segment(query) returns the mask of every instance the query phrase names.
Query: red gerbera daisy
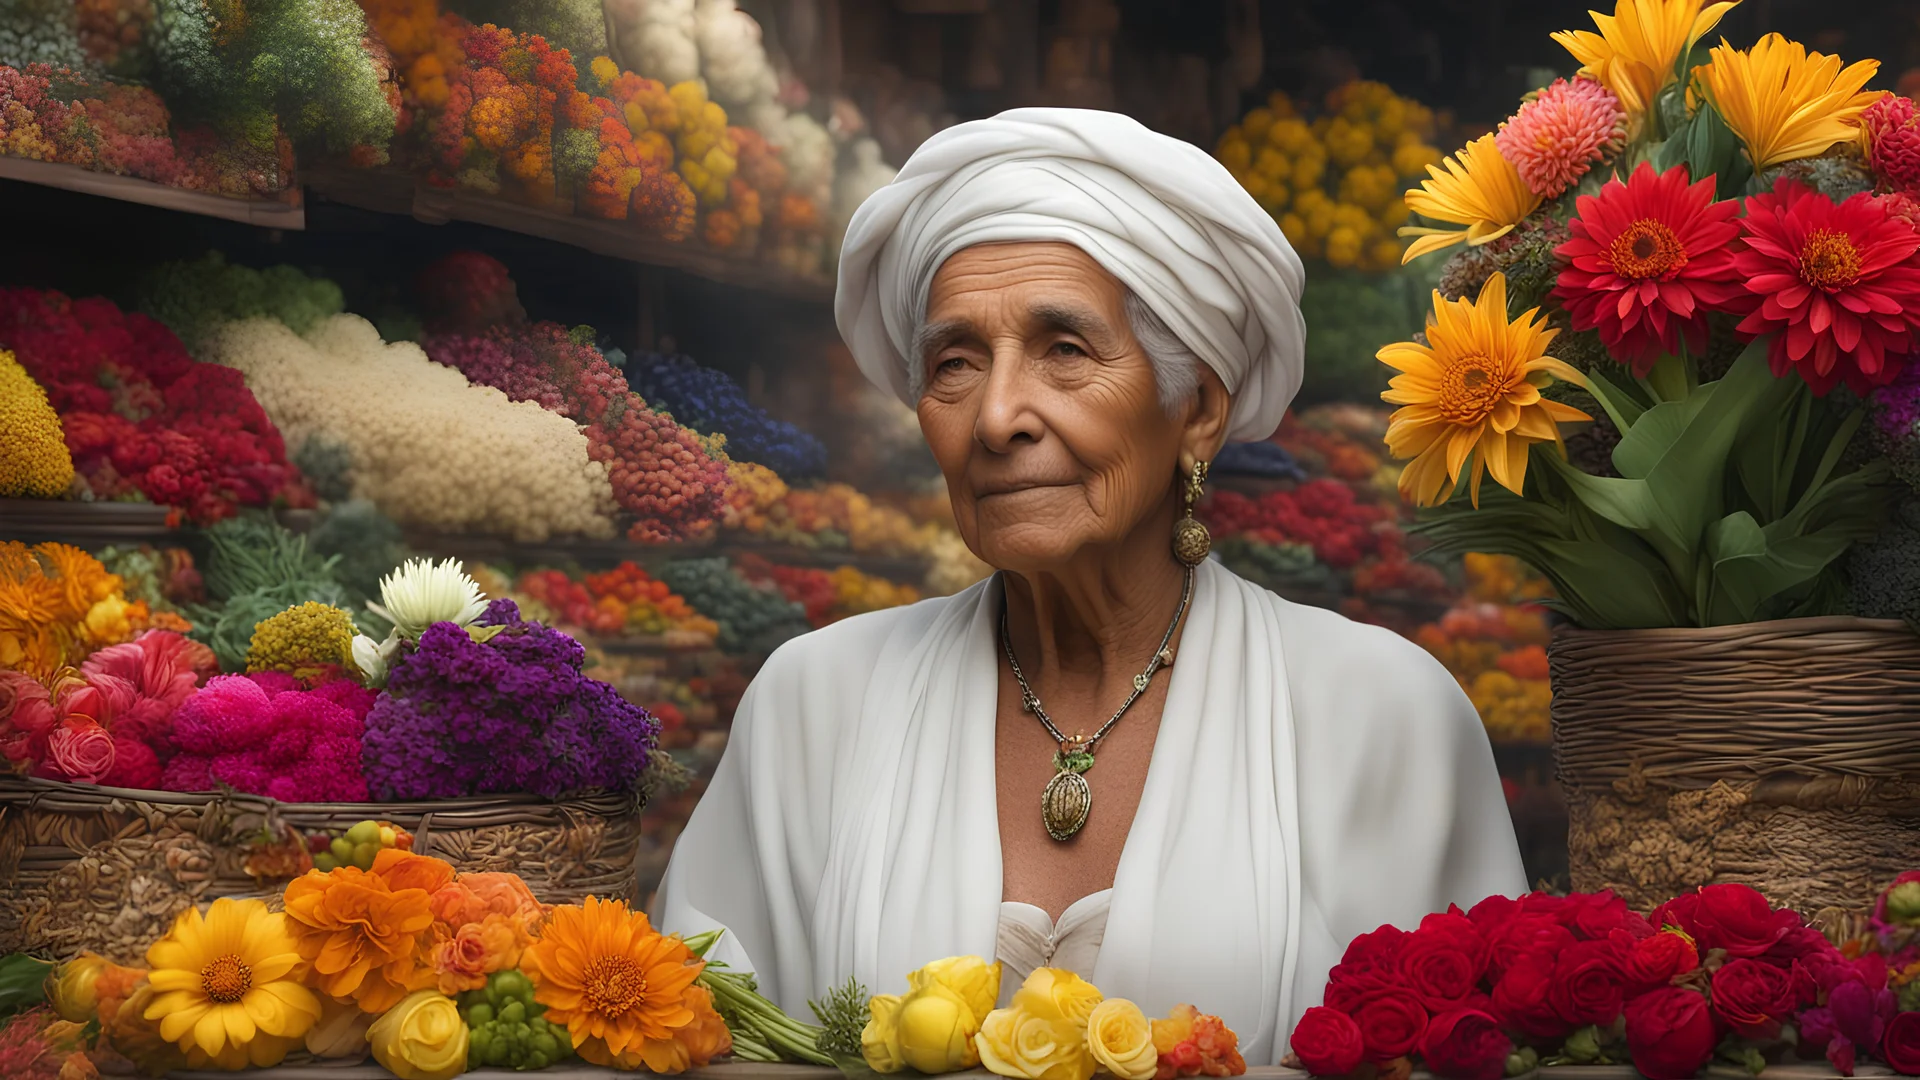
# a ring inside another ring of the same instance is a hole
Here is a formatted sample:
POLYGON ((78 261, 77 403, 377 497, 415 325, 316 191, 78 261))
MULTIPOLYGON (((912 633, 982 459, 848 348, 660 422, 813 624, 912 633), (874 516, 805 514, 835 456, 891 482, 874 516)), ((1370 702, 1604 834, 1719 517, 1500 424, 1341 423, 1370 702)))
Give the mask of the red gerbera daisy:
POLYGON ((1708 311, 1725 310, 1741 297, 1729 246, 1740 232, 1732 220, 1740 206, 1734 201, 1716 202, 1713 177, 1691 184, 1684 166, 1657 173, 1644 161, 1626 181, 1610 180, 1597 195, 1577 198, 1577 216, 1568 223, 1573 238, 1555 250, 1571 264, 1560 272, 1554 294, 1568 310, 1575 330, 1597 329, 1613 357, 1644 377, 1662 355, 1675 352, 1682 336, 1695 353, 1706 349, 1708 311))
POLYGON ((1750 312, 1738 327, 1749 338, 1773 332, 1769 358, 1776 376, 1796 368, 1819 395, 1841 381, 1860 394, 1893 380, 1914 348, 1920 312, 1920 235, 1905 221, 1890 215, 1887 201, 1862 192, 1840 203, 1783 177, 1772 191, 1746 199, 1745 249, 1735 256, 1735 267, 1749 294, 1750 312))

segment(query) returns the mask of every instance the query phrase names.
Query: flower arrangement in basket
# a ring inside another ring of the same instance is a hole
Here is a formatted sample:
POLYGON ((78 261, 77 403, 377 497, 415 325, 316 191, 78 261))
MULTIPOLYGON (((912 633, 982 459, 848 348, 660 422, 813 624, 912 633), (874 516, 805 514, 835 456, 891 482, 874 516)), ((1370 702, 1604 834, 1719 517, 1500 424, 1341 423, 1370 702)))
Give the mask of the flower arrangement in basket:
MULTIPOLYGON (((1397 406, 1386 441, 1405 465, 1400 490, 1429 511, 1423 529, 1442 549, 1518 555, 1553 580, 1561 610, 1587 629, 1707 626, 1850 612, 1843 555, 1880 535, 1890 502, 1902 494, 1892 465, 1916 458, 1916 329, 1920 329, 1920 117, 1914 101, 1864 89, 1879 67, 1871 59, 1848 65, 1772 33, 1745 49, 1704 39, 1735 1, 1621 0, 1595 27, 1553 35, 1582 64, 1576 77, 1537 90, 1496 132, 1469 143, 1404 198, 1420 218, 1407 259, 1464 244, 1446 264, 1423 339, 1386 346, 1377 357, 1397 372, 1383 399, 1397 406)), ((1920 571, 1911 542, 1893 572, 1907 585, 1861 590, 1885 599, 1873 616, 1920 613, 1920 571)))
POLYGON ((1355 939, 1329 975, 1323 1005, 1307 1010, 1291 1035, 1292 1059, 1317 1076, 1406 1077, 1417 1063, 1442 1080, 1498 1080, 1555 1064, 1631 1064, 1648 1080, 1686 1080, 1717 1061, 1759 1074, 1771 1064, 1822 1059, 1843 1077, 1870 1058, 1905 1076, 1920 1075, 1920 872, 1908 872, 1881 893, 1869 919, 1838 945, 1792 910, 1771 908, 1763 895, 1741 884, 1712 885, 1678 897, 1642 917, 1609 892, 1488 898, 1465 913, 1456 908, 1428 916, 1410 933, 1389 925, 1355 939))

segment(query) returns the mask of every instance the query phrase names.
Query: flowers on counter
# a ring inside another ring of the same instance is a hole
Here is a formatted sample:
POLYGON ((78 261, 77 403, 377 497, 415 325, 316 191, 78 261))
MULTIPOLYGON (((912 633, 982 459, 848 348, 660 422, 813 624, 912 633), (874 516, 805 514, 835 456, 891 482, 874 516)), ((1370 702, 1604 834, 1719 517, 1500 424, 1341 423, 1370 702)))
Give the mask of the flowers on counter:
POLYGON ((197 907, 183 911, 168 934, 148 948, 149 983, 157 994, 143 1012, 144 1020, 157 1021, 160 1038, 176 1044, 193 1066, 230 1070, 277 1065, 321 1016, 320 1002, 301 979, 302 957, 288 928, 288 916, 270 911, 264 901, 215 899, 203 918, 197 907))
POLYGON ((366 1038, 376 1061, 402 1080, 449 1080, 468 1069, 469 1030, 453 1000, 437 990, 424 989, 412 993, 377 1018, 368 1029, 366 1038))
POLYGON ((688 357, 641 352, 629 357, 624 370, 629 386, 655 408, 671 414, 676 421, 706 435, 725 434, 730 459, 763 465, 790 482, 819 478, 826 468, 826 448, 818 439, 795 426, 773 418, 750 404, 738 383, 719 371, 703 367, 688 357))
POLYGON ((705 989, 693 986, 704 965, 681 940, 657 934, 644 913, 630 911, 625 903, 589 898, 582 905, 556 908, 542 927, 539 941, 530 950, 527 964, 534 988, 534 1001, 545 1007, 548 1023, 566 1028, 580 1057, 595 1064, 632 1069, 645 1066, 655 1072, 675 1072, 702 1065, 727 1049, 726 1025, 720 1022, 705 989))
POLYGON ((1442 1080, 1496 1080, 1548 1064, 1632 1064, 1650 1080, 1687 1080, 1713 1061, 1759 1071, 1773 1062, 1826 1059, 1840 1075, 1852 1076, 1857 1062, 1873 1057, 1891 1062, 1911 1047, 1890 1035, 1908 1006, 1903 989, 1920 970, 1908 915, 1911 873, 1888 887, 1862 937, 1839 947, 1794 911, 1772 909, 1761 894, 1742 884, 1714 884, 1677 898, 1643 917, 1609 892, 1488 898, 1470 910, 1430 914, 1410 933, 1388 925, 1354 940, 1330 975, 1322 1006, 1307 1011, 1289 1039, 1296 1060, 1315 1075, 1343 1076, 1369 1065, 1389 1073, 1415 1059, 1442 1080))
POLYGON ((367 802, 368 786, 363 765, 362 739, 374 695, 352 678, 334 678, 307 690, 298 689, 297 680, 281 671, 217 677, 184 701, 173 718, 171 739, 178 749, 155 786, 178 791, 211 791, 219 784, 289 802, 367 802))
POLYGON ((1150 1020, 1130 1000, 1105 998, 1096 987, 1070 971, 1045 967, 1032 972, 1005 1008, 994 1008, 1000 995, 1001 965, 972 957, 955 957, 934 962, 909 975, 906 995, 876 995, 869 1000, 867 1022, 860 1038, 862 1059, 874 1072, 938 1074, 981 1066, 998 1075, 1019 1080, 1089 1080, 1097 1071, 1124 1080, 1170 1080, 1175 1077, 1240 1075, 1246 1071, 1234 1033, 1215 1017, 1202 1015, 1190 1005, 1177 1006, 1165 1020, 1150 1020))
POLYGON ((546 1019, 544 1006, 535 1001, 533 981, 519 970, 501 970, 487 977, 484 985, 461 994, 458 1002, 470 1033, 466 1068, 492 1067, 535 1070, 573 1058, 573 1040, 566 1026, 546 1019))

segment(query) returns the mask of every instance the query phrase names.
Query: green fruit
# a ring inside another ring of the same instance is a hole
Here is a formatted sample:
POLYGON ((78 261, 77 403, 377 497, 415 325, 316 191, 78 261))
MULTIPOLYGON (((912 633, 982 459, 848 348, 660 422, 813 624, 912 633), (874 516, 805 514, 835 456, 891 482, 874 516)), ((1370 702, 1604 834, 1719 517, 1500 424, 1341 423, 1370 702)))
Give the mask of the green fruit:
POLYGON ((379 840, 379 823, 372 820, 364 820, 349 828, 345 834, 344 838, 354 845, 371 843, 377 844, 379 840))
POLYGON ((467 1022, 471 1028, 479 1028, 491 1023, 496 1015, 493 1008, 486 1004, 477 1004, 469 1008, 467 1022))
POLYGON ((330 850, 334 858, 342 864, 353 863, 354 843, 343 837, 333 840, 330 845, 330 850))
POLYGON ((526 1011, 522 1001, 514 1000, 505 1005, 499 1012, 499 1019, 504 1022, 514 1024, 523 1024, 526 1018, 526 1011))
POLYGON ((330 872, 338 867, 339 863, 330 852, 324 852, 313 855, 314 868, 324 873, 330 872))
POLYGON ((352 848, 351 859, 352 864, 363 870, 371 870, 374 861, 379 851, 377 844, 369 843, 361 843, 352 848))

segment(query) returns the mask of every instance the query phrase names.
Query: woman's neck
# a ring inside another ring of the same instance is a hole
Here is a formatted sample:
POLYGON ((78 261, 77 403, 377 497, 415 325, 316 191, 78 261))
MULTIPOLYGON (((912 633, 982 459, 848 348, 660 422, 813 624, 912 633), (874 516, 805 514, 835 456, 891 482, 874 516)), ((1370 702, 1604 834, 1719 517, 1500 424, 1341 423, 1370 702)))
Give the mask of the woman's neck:
POLYGON ((1103 686, 1118 678, 1129 680, 1143 669, 1160 644, 1180 603, 1187 570, 1171 554, 1171 532, 1176 513, 1171 500, 1117 545, 1083 551, 1068 565, 1004 576, 1009 630, 1014 650, 1036 691, 1063 683, 1103 686))

